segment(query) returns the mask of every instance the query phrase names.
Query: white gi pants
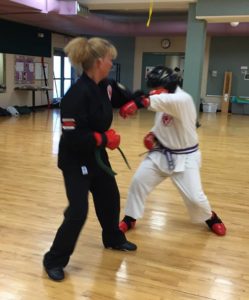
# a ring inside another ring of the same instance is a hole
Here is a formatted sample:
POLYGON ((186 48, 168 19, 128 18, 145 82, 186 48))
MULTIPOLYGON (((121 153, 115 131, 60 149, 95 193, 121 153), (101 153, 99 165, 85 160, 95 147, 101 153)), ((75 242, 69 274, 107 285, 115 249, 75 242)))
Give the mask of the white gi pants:
POLYGON ((165 157, 162 153, 156 152, 150 153, 141 163, 134 175, 128 192, 128 197, 125 209, 125 215, 129 216, 135 219, 142 218, 144 211, 146 198, 151 191, 165 179, 169 176, 181 194, 191 219, 192 223, 199 223, 204 222, 211 217, 212 213, 209 202, 203 191, 200 176, 200 152, 198 151, 190 154, 178 155, 179 159, 175 156, 176 164, 175 171, 168 171, 167 162, 165 157))

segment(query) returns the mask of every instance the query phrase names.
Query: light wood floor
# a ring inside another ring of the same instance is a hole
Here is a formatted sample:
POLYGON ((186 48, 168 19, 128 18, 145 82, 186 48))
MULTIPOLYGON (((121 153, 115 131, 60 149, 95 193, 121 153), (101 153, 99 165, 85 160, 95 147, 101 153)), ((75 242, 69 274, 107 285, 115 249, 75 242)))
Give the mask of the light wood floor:
MULTIPOLYGON (((101 240, 101 231, 91 202, 88 219, 66 271, 66 280, 61 283, 51 282, 42 269, 42 258, 44 253, 50 246, 56 230, 61 223, 63 210, 66 205, 66 200, 61 173, 56 166, 56 157, 60 131, 59 110, 43 110, 27 116, 0 118, 0 288, 0 300, 7 300, 76 300, 80 299, 103 300, 107 299, 130 300, 163 300, 249 300, 249 126, 249 116, 229 115, 206 113, 199 116, 202 126, 198 130, 203 161, 202 173, 203 187, 214 209, 223 219, 228 229, 226 237, 217 237, 209 231, 205 224, 197 225, 191 224, 181 198, 169 179, 153 190, 149 197, 144 218, 139 221, 135 230, 127 234, 130 240, 137 243, 139 250, 135 253, 123 253, 104 249, 101 240)), ((115 115, 113 127, 122 134, 122 148, 129 160, 133 170, 128 170, 118 151, 110 152, 113 169, 118 172, 117 180, 120 188, 122 209, 124 205, 130 180, 141 159, 138 155, 145 151, 142 144, 142 138, 150 128, 153 122, 153 112, 140 111, 138 115, 126 121, 115 115)))

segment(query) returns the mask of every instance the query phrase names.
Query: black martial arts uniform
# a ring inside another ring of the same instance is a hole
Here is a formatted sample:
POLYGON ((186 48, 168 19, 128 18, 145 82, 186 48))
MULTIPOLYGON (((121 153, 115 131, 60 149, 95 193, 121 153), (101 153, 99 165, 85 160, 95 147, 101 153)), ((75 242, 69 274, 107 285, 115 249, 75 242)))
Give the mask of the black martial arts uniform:
MULTIPOLYGON (((75 247, 78 237, 87 217, 88 209, 88 196, 89 190, 92 194, 96 213, 102 229, 102 239, 105 247, 110 247, 124 243, 126 239, 123 233, 119 230, 120 196, 115 177, 111 176, 103 170, 97 162, 95 156, 95 152, 97 148, 93 132, 103 133, 109 129, 112 123, 113 117, 113 107, 118 108, 131 99, 131 93, 112 80, 103 80, 98 85, 84 73, 71 87, 61 101, 61 113, 62 133, 59 145, 58 167, 62 170, 69 204, 64 213, 64 221, 58 230, 53 243, 49 251, 45 254, 44 261, 44 265, 47 269, 59 266, 64 267, 66 266, 75 247)), ((104 164, 110 167, 107 151, 102 146, 101 151, 101 159, 104 164)))

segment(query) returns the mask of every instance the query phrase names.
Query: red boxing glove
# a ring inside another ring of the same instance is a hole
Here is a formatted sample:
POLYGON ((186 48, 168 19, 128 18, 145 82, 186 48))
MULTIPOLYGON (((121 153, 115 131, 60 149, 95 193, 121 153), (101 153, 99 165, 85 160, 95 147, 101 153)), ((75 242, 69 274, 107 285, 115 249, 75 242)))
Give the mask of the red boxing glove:
POLYGON ((149 150, 151 150, 157 146, 157 142, 156 138, 152 132, 149 132, 144 138, 143 143, 144 141, 144 146, 149 150))
POLYGON ((137 99, 136 103, 139 108, 145 107, 146 108, 150 105, 150 101, 149 97, 143 96, 138 100, 137 99))
POLYGON ((115 132, 115 130, 111 129, 102 134, 98 132, 94 132, 94 137, 96 141, 96 145, 99 146, 104 146, 112 150, 117 149, 115 148, 119 147, 120 141, 120 135, 115 132))
POLYGON ((138 109, 138 107, 135 102, 134 100, 130 100, 132 101, 128 102, 121 107, 119 111, 119 113, 121 117, 125 118, 129 116, 134 115, 138 109))
POLYGON ((120 135, 115 132, 115 130, 111 129, 105 132, 106 139, 107 137, 107 142, 106 147, 112 150, 113 150, 119 147, 120 143, 120 135))
POLYGON ((146 108, 149 106, 150 102, 149 98, 144 96, 143 96, 138 99, 129 101, 120 108, 119 113, 121 117, 125 118, 129 116, 133 115, 137 112, 138 108, 146 108))

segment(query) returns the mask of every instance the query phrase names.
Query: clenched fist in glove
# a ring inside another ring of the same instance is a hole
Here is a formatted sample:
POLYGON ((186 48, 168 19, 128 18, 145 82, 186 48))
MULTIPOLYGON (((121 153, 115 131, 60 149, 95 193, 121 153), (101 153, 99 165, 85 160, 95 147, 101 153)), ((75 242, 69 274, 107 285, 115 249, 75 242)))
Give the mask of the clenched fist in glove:
POLYGON ((128 102, 120 108, 119 113, 121 117, 125 118, 127 117, 135 114, 139 108, 146 108, 150 105, 150 101, 149 97, 150 96, 157 95, 164 93, 168 93, 168 90, 164 88, 160 88, 150 91, 149 96, 148 96, 147 97, 142 91, 138 91, 134 93, 134 100, 132 100, 128 102))
POLYGON ((143 143, 144 141, 144 146, 149 150, 151 150, 157 146, 157 140, 155 136, 152 132, 149 132, 144 138, 143 143))
POLYGON ((139 108, 146 108, 149 106, 150 102, 149 98, 144 95, 140 97, 138 97, 134 100, 129 101, 120 108, 119 113, 121 117, 125 118, 129 116, 134 115, 139 108))
POLYGON ((94 132, 94 137, 96 141, 97 146, 103 146, 113 150, 119 147, 120 141, 120 135, 116 133, 117 132, 113 129, 109 129, 104 133, 102 134, 98 132, 94 132))

